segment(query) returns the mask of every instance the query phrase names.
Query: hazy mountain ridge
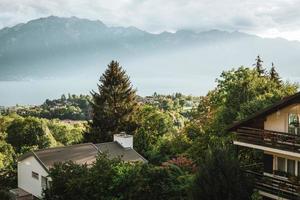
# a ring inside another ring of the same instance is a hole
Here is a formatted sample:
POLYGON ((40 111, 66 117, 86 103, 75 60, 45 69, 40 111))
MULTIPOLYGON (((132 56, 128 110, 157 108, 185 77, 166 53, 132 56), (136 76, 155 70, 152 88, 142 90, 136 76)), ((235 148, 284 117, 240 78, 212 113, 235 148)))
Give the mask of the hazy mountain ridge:
MULTIPOLYGON (((300 43, 279 39, 265 39, 239 32, 229 32, 214 30, 198 33, 186 30, 180 30, 175 33, 165 32, 158 34, 152 34, 134 27, 110 27, 99 21, 93 21, 74 17, 64 18, 50 16, 50 17, 33 20, 13 27, 0 30, 0 80, 5 80, 69 75, 85 73, 93 73, 102 65, 112 59, 123 60, 127 63, 136 60, 140 60, 144 63, 143 68, 151 68, 151 70, 162 70, 167 58, 169 65, 167 70, 173 65, 176 74, 181 72, 180 66, 188 70, 193 70, 192 74, 210 68, 220 69, 237 64, 239 65, 246 64, 258 54, 262 54, 268 59, 276 58, 281 55, 277 63, 281 65, 287 63, 291 69, 295 69, 300 60, 298 54, 300 50, 300 43), (178 61, 178 56, 182 56, 181 60, 187 60, 188 68, 178 61)), ((143 70, 135 73, 143 73, 143 70)))

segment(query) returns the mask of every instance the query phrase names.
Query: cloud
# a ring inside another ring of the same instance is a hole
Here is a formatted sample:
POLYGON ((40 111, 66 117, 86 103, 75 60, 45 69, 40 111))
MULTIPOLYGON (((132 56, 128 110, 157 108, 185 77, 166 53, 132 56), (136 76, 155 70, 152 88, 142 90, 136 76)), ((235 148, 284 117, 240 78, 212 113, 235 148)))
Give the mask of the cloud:
POLYGON ((21 22, 25 22, 37 18, 52 15, 65 17, 74 16, 91 19, 98 19, 109 25, 128 26, 134 26, 151 32, 174 31, 181 29, 188 29, 198 31, 213 29, 221 29, 231 31, 237 30, 256 34, 268 37, 274 37, 281 36, 290 39, 300 39, 297 33, 300 31, 300 1, 296 0, 263 0, 177 0, 104 0, 0 0, 0 28, 6 26, 11 26, 21 22))

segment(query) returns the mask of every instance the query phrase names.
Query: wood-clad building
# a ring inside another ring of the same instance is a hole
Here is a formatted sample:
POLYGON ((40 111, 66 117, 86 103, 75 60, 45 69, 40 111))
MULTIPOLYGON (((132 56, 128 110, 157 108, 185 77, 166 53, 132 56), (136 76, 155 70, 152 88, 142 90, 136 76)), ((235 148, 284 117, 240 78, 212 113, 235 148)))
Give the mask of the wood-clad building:
POLYGON ((233 143, 239 148, 251 148, 263 152, 263 156, 261 163, 263 166, 261 171, 247 170, 247 172, 252 174, 255 178, 256 187, 261 195, 267 198, 274 199, 300 199, 300 93, 287 97, 267 108, 242 121, 236 123, 229 128, 229 131, 236 133, 236 137, 233 143))

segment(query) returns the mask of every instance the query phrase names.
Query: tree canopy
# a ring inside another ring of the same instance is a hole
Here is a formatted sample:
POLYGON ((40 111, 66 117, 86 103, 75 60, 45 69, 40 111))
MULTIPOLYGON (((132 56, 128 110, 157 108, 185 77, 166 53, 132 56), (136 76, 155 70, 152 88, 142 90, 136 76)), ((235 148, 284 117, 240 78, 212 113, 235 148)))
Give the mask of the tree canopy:
POLYGON ((123 162, 118 159, 108 159, 107 155, 103 154, 99 154, 95 163, 89 167, 85 165, 77 165, 71 162, 56 164, 50 171, 50 176, 52 180, 52 186, 45 191, 45 199, 49 200, 68 199, 85 199, 89 200, 98 199, 130 199, 134 200, 167 199, 187 199, 188 194, 187 192, 190 185, 190 176, 185 174, 179 167, 171 166, 154 166, 150 164, 144 164, 138 163, 132 164, 123 162))
POLYGON ((92 108, 92 120, 89 124, 89 129, 85 137, 86 141, 97 142, 103 142, 112 141, 113 134, 122 132, 123 131, 130 133, 134 132, 135 126, 133 119, 133 115, 135 111, 137 106, 135 90, 132 88, 131 83, 128 76, 117 61, 112 61, 108 66, 105 72, 100 78, 100 83, 98 86, 98 92, 92 91, 92 100, 91 104, 92 108))
POLYGON ((198 172, 197 172, 193 189, 193 199, 210 200, 231 200, 250 199, 253 191, 253 187, 251 177, 247 177, 240 167, 238 160, 234 157, 232 153, 225 149, 219 149, 217 150, 207 151, 205 158, 199 166, 198 172))
POLYGON ((155 93, 151 96, 143 97, 136 96, 127 74, 117 62, 112 61, 100 79, 97 92, 93 91, 90 96, 63 95, 59 100, 48 100, 38 108, 33 107, 21 109, 1 109, 0 124, 0 189, 8 189, 16 186, 16 157, 21 154, 33 149, 46 148, 51 146, 75 144, 87 141, 96 143, 112 141, 113 134, 124 131, 134 135, 134 148, 148 160, 148 164, 122 162, 120 159, 110 159, 104 154, 99 154, 96 162, 91 165, 77 165, 71 162, 56 164, 49 174, 52 180, 52 187, 45 191, 45 199, 146 199, 249 199, 252 192, 251 180, 242 173, 241 165, 254 161, 261 153, 245 151, 241 151, 240 156, 236 157, 232 143, 233 135, 227 132, 227 127, 237 120, 241 120, 285 97, 298 91, 298 84, 283 81, 276 70, 273 63, 269 71, 263 67, 260 55, 256 61, 255 68, 241 67, 222 72, 216 80, 217 86, 210 91, 205 96, 199 97, 186 96, 182 94, 162 95, 155 93), (69 116, 78 119, 92 119, 87 123, 69 120, 61 121, 69 116), (46 114, 51 119, 41 119, 42 113, 46 114), (15 110, 19 113, 26 113, 21 116, 13 114, 15 110))

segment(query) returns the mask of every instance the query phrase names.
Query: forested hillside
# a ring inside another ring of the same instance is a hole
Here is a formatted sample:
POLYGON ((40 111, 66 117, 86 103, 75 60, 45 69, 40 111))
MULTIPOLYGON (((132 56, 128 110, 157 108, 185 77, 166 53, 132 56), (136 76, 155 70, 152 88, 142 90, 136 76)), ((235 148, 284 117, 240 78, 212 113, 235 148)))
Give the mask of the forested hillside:
POLYGON ((52 180, 51 188, 45 191, 45 199, 158 199, 201 199, 214 200, 225 199, 229 200, 252 199, 259 199, 258 194, 253 191, 253 182, 242 173, 242 166, 250 163, 262 155, 249 151, 244 151, 237 159, 232 142, 233 135, 227 132, 227 127, 237 120, 241 120, 281 99, 286 96, 296 93, 299 88, 297 83, 286 82, 281 79, 274 66, 266 68, 263 64, 259 56, 254 67, 240 67, 221 72, 216 80, 217 86, 210 91, 204 96, 199 97, 185 96, 179 93, 172 95, 155 95, 147 97, 138 97, 127 74, 117 62, 111 62, 102 76, 98 85, 98 90, 92 92, 90 96, 63 95, 59 100, 47 100, 43 105, 35 107, 26 107, 4 108, 0 118, 0 160, 1 178, 0 183, 1 195, 6 195, 5 191, 16 186, 16 158, 29 150, 86 142, 100 143, 112 140, 112 134, 124 131, 134 136, 134 148, 150 162, 147 164, 129 164, 117 159, 109 160, 105 154, 100 154, 96 162, 90 167, 69 162, 57 164, 49 173, 52 180))

